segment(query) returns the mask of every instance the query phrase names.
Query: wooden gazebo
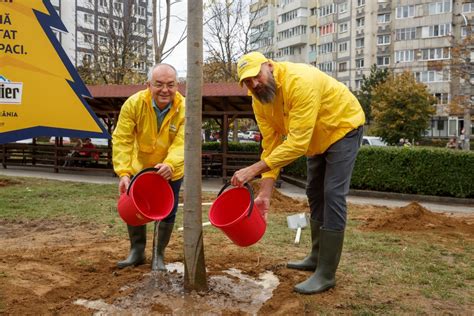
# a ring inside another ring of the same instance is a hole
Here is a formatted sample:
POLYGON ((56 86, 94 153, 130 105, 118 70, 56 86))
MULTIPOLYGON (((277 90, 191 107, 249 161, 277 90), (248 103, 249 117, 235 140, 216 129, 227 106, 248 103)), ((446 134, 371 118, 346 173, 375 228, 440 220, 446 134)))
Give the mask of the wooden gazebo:
MULTIPOLYGON (((246 88, 241 87, 236 83, 208 83, 203 86, 202 114, 204 118, 214 118, 221 127, 221 136, 228 135, 230 123, 237 118, 247 118, 254 119, 251 103, 251 98, 248 94, 246 88)), ((142 89, 146 89, 146 85, 92 85, 88 87, 92 98, 86 98, 87 102, 98 117, 105 123, 110 134, 114 131, 121 107, 128 97, 142 89)), ((57 141, 54 146, 31 144, 10 144, 2 145, 2 161, 4 169, 9 165, 37 165, 37 161, 43 161, 42 166, 53 166, 56 173, 63 168, 63 157, 70 147, 63 147, 62 141, 57 141), (17 152, 22 152, 22 159, 12 159, 11 153, 15 153, 19 157, 17 152), (35 157, 35 152, 42 152, 41 157, 35 157), (19 151, 18 145, 22 147, 19 151), (13 149, 10 153, 8 149, 13 149)), ((228 141, 226 136, 221 138, 221 148, 220 152, 204 153, 206 160, 202 162, 210 167, 217 166, 216 170, 225 178, 234 170, 258 160, 258 154, 240 153, 233 153, 228 151, 228 141)), ((101 156, 104 160, 102 166, 111 167, 111 147, 110 142, 108 148, 101 149, 101 156)), ((185 95, 186 89, 185 84, 180 84, 178 89, 181 94, 185 95)))

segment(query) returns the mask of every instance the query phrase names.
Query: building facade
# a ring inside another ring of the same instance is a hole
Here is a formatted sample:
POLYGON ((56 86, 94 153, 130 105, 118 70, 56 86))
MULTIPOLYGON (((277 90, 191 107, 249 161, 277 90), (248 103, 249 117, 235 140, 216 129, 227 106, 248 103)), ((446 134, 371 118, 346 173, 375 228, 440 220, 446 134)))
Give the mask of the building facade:
POLYGON ((74 66, 78 67, 97 63, 110 69, 114 67, 129 66, 138 73, 144 74, 154 62, 154 52, 152 44, 152 0, 50 0, 68 31, 68 33, 56 32, 57 37, 74 66), (126 58, 131 65, 119 65, 126 58))
POLYGON ((423 82, 438 100, 436 107, 436 114, 432 119, 432 126, 427 132, 428 136, 440 137, 459 136, 464 125, 464 120, 470 123, 462 113, 453 114, 448 105, 455 97, 464 96, 464 102, 472 102, 474 94, 471 80, 460 79, 455 70, 461 67, 469 68, 474 56, 469 46, 471 56, 466 57, 463 63, 453 64, 453 52, 472 31, 474 12, 474 1, 470 0, 298 0, 254 0, 250 6, 252 33, 250 40, 252 49, 260 51, 271 59, 308 63, 313 65, 344 83, 354 91, 360 90, 363 75, 369 75, 372 64, 382 68, 388 68, 397 73, 406 70, 412 71, 419 82, 423 82))

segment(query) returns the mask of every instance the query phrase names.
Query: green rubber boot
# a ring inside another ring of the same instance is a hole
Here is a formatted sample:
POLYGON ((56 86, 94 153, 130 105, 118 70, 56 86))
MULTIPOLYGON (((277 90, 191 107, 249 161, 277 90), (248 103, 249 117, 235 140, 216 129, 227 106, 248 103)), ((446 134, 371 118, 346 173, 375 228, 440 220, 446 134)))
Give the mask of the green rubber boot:
POLYGON ((316 270, 318 259, 319 245, 319 241, 320 227, 324 224, 321 222, 310 219, 310 223, 312 243, 312 247, 310 253, 303 259, 299 261, 287 262, 287 268, 301 270, 305 270, 312 271, 316 270))
POLYGON ((118 268, 124 268, 128 266, 134 265, 135 266, 143 264, 145 261, 146 232, 146 225, 138 226, 133 226, 127 225, 130 242, 131 246, 130 251, 128 258, 124 260, 117 263, 118 268))
POLYGON ((167 271, 164 261, 164 252, 170 240, 174 225, 174 223, 168 223, 160 221, 161 222, 155 222, 154 243, 153 247, 152 266, 152 271, 167 271))
POLYGON ((342 251, 344 236, 344 231, 334 231, 321 228, 320 231, 320 245, 318 262, 316 270, 311 276, 310 278, 303 282, 296 285, 294 289, 296 292, 304 294, 314 294, 323 292, 334 287, 336 283, 335 278, 336 271, 339 263, 342 251))

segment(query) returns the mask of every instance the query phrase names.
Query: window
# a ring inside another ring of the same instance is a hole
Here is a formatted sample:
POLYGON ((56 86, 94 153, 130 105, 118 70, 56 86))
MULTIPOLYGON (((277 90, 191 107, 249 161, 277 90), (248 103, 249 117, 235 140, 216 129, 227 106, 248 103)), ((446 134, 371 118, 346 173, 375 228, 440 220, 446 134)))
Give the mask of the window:
POLYGON ((361 79, 357 79, 356 81, 355 79, 355 89, 358 90, 360 89, 362 85, 362 81, 361 79))
POLYGON ((390 57, 388 56, 378 56, 377 59, 377 65, 380 66, 386 66, 390 65, 390 57))
POLYGON ((87 53, 83 55, 82 60, 82 64, 89 65, 92 63, 92 55, 87 53))
POLYGON ((319 35, 322 36, 330 34, 334 32, 334 23, 330 23, 319 27, 319 35))
POLYGON ((99 0, 99 6, 104 7, 108 7, 108 0, 99 0))
POLYGON ((348 3, 346 2, 342 2, 344 3, 340 3, 339 6, 339 13, 346 13, 348 10, 348 3))
POLYGON ((462 12, 465 13, 469 13, 474 11, 474 2, 469 2, 471 3, 464 3, 462 7, 462 12))
POLYGON ((108 22, 107 24, 107 19, 102 17, 100 17, 98 18, 99 24, 99 26, 104 29, 107 28, 108 22))
POLYGON ((281 40, 297 36, 304 34, 306 34, 306 25, 300 25, 283 31, 282 32, 278 32, 278 40, 281 40))
POLYGON ((363 17, 359 18, 357 18, 356 21, 356 27, 359 28, 364 27, 365 23, 365 18, 363 17))
POLYGON ((427 71, 415 72, 415 77, 418 82, 424 82, 422 83, 431 82, 446 82, 450 80, 449 72, 448 70, 445 70, 441 71, 427 71))
POLYGON ((357 0, 357 7, 364 6, 365 4, 365 0, 357 0))
POLYGON ((339 63, 338 67, 338 71, 340 72, 344 72, 348 70, 348 63, 346 62, 342 62, 340 63, 339 63))
POLYGON ((324 44, 318 45, 318 54, 322 55, 323 54, 332 53, 333 51, 333 42, 329 42, 324 44))
POLYGON ((84 22, 86 23, 93 24, 94 22, 94 16, 92 14, 84 13, 84 22))
POLYGON ((334 70, 335 63, 333 62, 326 62, 318 64, 318 67, 321 71, 326 72, 333 72, 334 70))
POLYGON ((133 32, 140 33, 144 33, 145 31, 145 25, 137 23, 132 23, 133 32))
POLYGON ((397 41, 412 40, 416 38, 416 28, 414 27, 410 28, 408 28, 396 29, 395 33, 396 35, 396 39, 397 41))
POLYGON ((331 4, 329 5, 323 6, 319 8, 319 12, 318 16, 321 17, 330 15, 335 13, 335 4, 331 4))
POLYGON ((356 42, 356 48, 360 48, 364 47, 364 39, 363 37, 361 38, 357 38, 355 44, 356 42))
POLYGON ((436 60, 449 59, 450 57, 450 49, 446 47, 444 48, 438 48, 422 49, 421 52, 421 60, 436 60))
POLYGON ((113 21, 113 24, 114 30, 118 31, 116 30, 121 31, 123 28, 123 22, 121 21, 113 21))
POLYGON ((106 37, 100 36, 99 37, 99 44, 102 46, 107 46, 108 40, 106 37))
POLYGON ((395 63, 406 62, 410 62, 414 61, 414 50, 404 50, 400 51, 396 51, 395 54, 395 63))
POLYGON ((114 2, 113 5, 113 6, 115 13, 122 13, 123 9, 122 7, 122 3, 118 2, 114 2))
POLYGON ((93 42, 93 35, 91 34, 85 33, 83 34, 84 40, 85 43, 89 43, 92 44, 93 42))
POLYGON ((145 8, 141 6, 136 6, 135 4, 134 8, 134 12, 136 16, 137 15, 141 17, 145 17, 146 13, 146 8, 145 8))
POLYGON ((436 102, 439 104, 448 104, 449 102, 449 94, 447 93, 434 93, 433 96, 435 96, 438 101, 436 102))
POLYGON ((415 6, 413 5, 408 5, 404 6, 401 6, 396 8, 396 19, 403 19, 407 18, 414 17, 415 13, 415 6))
POLYGON ((446 0, 444 1, 440 1, 432 3, 429 4, 429 15, 432 15, 444 13, 451 12, 451 0, 446 0))
POLYGON ((364 59, 362 58, 358 58, 360 59, 355 59, 356 70, 357 69, 365 68, 364 67, 364 59))
POLYGON ((422 28, 422 38, 434 37, 438 37, 447 36, 451 34, 451 25, 452 24, 448 23, 447 24, 443 24, 437 25, 426 26, 422 28))
POLYGON ((378 35, 377 38, 377 45, 386 45, 390 44, 390 35, 386 34, 384 35, 378 35))
POLYGON ((339 52, 346 52, 348 49, 348 42, 342 42, 344 43, 340 43, 339 46, 339 52))
POLYGON ((348 23, 346 22, 347 23, 343 23, 339 24, 339 33, 344 33, 348 31, 348 23))
POLYGON ((380 23, 386 23, 390 22, 390 13, 386 13, 382 14, 378 14, 377 17, 377 22, 380 23))

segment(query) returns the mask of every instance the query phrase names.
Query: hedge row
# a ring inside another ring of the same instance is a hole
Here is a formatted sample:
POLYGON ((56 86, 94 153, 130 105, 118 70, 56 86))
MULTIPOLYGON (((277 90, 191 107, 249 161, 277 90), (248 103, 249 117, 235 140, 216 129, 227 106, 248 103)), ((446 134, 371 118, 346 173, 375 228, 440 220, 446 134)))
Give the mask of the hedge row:
MULTIPOLYGON (((259 153, 260 147, 260 143, 254 142, 243 143, 235 142, 229 142, 228 145, 228 150, 231 152, 238 152, 255 153, 259 153)), ((221 149, 221 143, 219 142, 207 142, 202 144, 202 150, 205 151, 220 151, 221 149)))
MULTIPOLYGON (((470 152, 435 148, 427 148, 419 147, 411 148, 389 147, 362 147, 358 155, 354 169, 351 184, 352 189, 368 190, 414 194, 457 197, 462 198, 474 198, 474 152, 470 152)), ((296 177, 306 179, 306 158, 302 157, 285 168, 283 173, 296 177)))

